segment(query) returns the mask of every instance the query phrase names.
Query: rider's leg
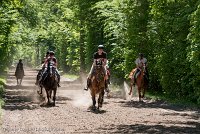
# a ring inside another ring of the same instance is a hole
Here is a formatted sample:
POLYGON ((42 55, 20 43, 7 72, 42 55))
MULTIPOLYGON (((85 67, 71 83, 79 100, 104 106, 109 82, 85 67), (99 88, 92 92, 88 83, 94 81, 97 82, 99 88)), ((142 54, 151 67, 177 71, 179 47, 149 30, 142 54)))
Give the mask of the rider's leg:
POLYGON ((93 64, 88 75, 87 82, 87 86, 83 89, 87 91, 90 85, 91 85, 91 81, 92 75, 94 69, 93 64))

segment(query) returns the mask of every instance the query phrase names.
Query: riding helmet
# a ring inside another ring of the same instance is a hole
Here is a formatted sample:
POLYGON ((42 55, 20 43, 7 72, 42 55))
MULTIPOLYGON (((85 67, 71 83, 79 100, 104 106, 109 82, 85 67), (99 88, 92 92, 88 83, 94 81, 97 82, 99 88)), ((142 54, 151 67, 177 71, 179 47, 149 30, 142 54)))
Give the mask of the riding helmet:
POLYGON ((143 53, 139 53, 139 56, 144 57, 144 54, 143 53))
POLYGON ((52 51, 50 51, 49 53, 50 55, 54 55, 56 54, 52 51))
POLYGON ((99 45, 98 48, 103 49, 105 47, 103 45, 99 45))

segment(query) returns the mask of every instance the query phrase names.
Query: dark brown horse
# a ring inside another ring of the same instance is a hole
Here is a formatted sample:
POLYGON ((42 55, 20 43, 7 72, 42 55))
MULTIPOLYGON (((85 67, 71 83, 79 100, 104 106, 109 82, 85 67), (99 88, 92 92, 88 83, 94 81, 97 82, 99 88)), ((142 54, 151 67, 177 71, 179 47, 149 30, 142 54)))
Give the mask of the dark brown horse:
POLYGON ((53 106, 55 106, 56 94, 57 90, 57 86, 58 80, 56 76, 56 70, 51 64, 49 65, 48 66, 47 70, 46 74, 47 73, 46 77, 43 82, 43 84, 42 84, 46 91, 47 98, 48 100, 47 104, 51 104, 50 101, 52 93, 53 90, 53 106))
POLYGON ((22 60, 19 60, 19 64, 18 62, 15 73, 15 76, 17 80, 17 85, 21 85, 23 77, 24 77, 24 71, 23 67, 22 60), (19 80, 20 80, 20 81, 19 82, 19 80))
MULTIPOLYGON (((148 83, 147 76, 146 68, 144 65, 143 67, 140 72, 140 73, 136 79, 136 83, 138 91, 139 99, 139 101, 142 101, 143 97, 144 99, 145 92, 148 87, 148 83)), ((136 68, 132 70, 129 76, 130 79, 131 77, 131 82, 130 86, 131 88, 129 94, 130 95, 131 95, 133 88, 133 84, 134 80, 133 75, 137 69, 138 68, 136 68)))
POLYGON ((93 103, 92 108, 92 110, 96 110, 96 96, 99 95, 98 100, 98 105, 97 109, 101 108, 103 103, 104 96, 105 82, 105 74, 104 67, 101 65, 96 65, 98 66, 94 66, 94 71, 92 75, 91 82, 90 86, 89 86, 91 93, 93 103))

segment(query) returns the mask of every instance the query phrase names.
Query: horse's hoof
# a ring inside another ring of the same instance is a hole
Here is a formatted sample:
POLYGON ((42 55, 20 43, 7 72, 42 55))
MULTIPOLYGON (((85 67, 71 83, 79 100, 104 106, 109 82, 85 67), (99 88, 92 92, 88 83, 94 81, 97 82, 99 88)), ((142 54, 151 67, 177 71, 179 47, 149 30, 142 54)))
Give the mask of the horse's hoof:
POLYGON ((102 104, 99 104, 98 109, 101 108, 102 108, 102 104))
POLYGON ((94 112, 96 110, 96 106, 93 106, 92 109, 94 112))
POLYGON ((143 101, 140 97, 139 102, 143 102, 143 101))

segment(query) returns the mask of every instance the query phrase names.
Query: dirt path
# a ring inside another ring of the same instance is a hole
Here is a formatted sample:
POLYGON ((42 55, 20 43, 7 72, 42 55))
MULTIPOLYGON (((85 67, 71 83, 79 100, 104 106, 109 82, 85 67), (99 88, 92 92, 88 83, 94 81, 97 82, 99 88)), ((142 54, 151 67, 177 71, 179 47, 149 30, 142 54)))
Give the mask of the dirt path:
POLYGON ((83 91, 83 85, 77 82, 71 82, 67 79, 61 78, 61 85, 62 87, 58 89, 57 99, 55 107, 46 107, 41 105, 44 101, 37 93, 37 88, 34 84, 35 81, 36 71, 30 69, 26 69, 25 72, 26 75, 22 83, 22 86, 16 86, 16 81, 13 75, 14 71, 10 71, 7 81, 6 93, 5 98, 6 102, 4 108, 3 106, 0 134, 9 134, 13 133, 18 134, 54 134, 77 133, 143 133, 155 133, 159 134, 168 133, 200 133, 200 110, 194 110, 182 107, 171 105, 161 101, 146 100, 142 103, 140 103, 134 98, 130 101, 125 100, 118 98, 105 99, 105 102, 101 111, 98 113, 91 112, 87 110, 88 107, 91 103, 89 92, 83 91))

